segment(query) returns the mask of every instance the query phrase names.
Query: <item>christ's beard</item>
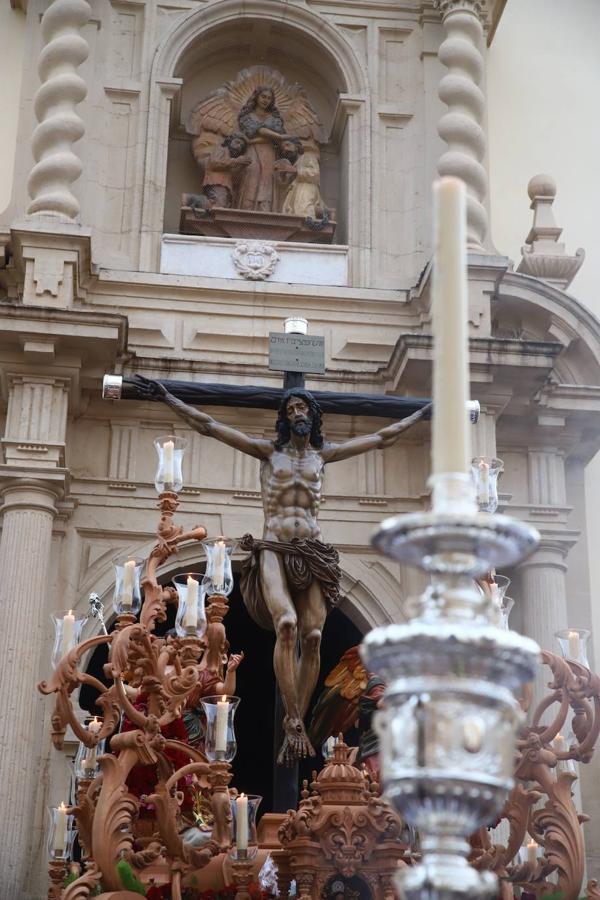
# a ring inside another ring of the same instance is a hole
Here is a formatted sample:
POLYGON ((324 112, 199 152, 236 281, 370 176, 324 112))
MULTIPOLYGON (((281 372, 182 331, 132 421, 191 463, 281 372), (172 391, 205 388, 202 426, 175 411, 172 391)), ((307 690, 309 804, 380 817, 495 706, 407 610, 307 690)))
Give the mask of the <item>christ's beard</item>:
POLYGON ((303 422, 296 422, 292 423, 291 428, 293 434, 299 437, 304 437, 310 434, 311 430, 311 421, 305 421, 303 422))

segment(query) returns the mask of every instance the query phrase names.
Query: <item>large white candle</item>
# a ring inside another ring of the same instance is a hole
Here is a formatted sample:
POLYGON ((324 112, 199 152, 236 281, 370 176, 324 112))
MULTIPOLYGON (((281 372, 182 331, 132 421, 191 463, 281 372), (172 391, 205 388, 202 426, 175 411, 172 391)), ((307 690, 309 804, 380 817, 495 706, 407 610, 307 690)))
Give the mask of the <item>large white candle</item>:
POLYGON ((135 571, 136 565, 135 560, 128 560, 124 566, 121 599, 121 606, 131 608, 133 604, 133 596, 135 577, 135 571))
POLYGON ((60 805, 56 810, 55 827, 53 845, 54 852, 64 853, 67 843, 67 810, 64 803, 62 801, 60 805))
POLYGON ((196 629, 198 622, 198 596, 199 582, 190 575, 187 579, 186 606, 182 624, 185 628, 196 629))
POLYGON ((538 844, 533 839, 527 843, 527 852, 528 862, 531 866, 535 867, 537 864, 538 844))
POLYGON ((227 748, 227 730, 229 706, 226 696, 223 696, 221 701, 217 701, 217 706, 215 728, 215 752, 218 753, 220 752, 225 753, 227 748))
POLYGON ((216 590, 223 590, 225 577, 224 578, 225 562, 225 542, 218 540, 215 545, 214 568, 214 572, 213 585, 216 590))
POLYGON ((580 655, 580 637, 579 632, 572 630, 568 631, 568 646, 569 658, 574 660, 578 660, 580 655))
POLYGON ((464 183, 456 177, 445 177, 434 183, 435 254, 433 276, 433 321, 434 343, 432 435, 432 474, 451 472, 468 472, 471 455, 468 419, 465 410, 469 395, 468 348, 468 297, 466 251, 466 191, 464 183))
POLYGON ((248 845, 248 798, 242 793, 236 800, 236 843, 238 851, 247 851, 248 845))
POLYGON ((68 613, 63 617, 62 630, 61 655, 64 656, 72 647, 75 630, 75 618, 70 609, 68 613))
POLYGON ((174 442, 169 440, 164 443, 163 448, 163 480, 165 485, 172 485, 174 482, 174 442))

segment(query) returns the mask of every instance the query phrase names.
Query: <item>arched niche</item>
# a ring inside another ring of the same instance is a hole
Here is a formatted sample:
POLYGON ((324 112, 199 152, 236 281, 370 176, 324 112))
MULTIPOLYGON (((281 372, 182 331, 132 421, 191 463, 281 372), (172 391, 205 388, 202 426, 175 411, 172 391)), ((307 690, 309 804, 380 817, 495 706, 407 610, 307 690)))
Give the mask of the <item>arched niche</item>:
POLYGON ((161 235, 168 231, 178 231, 180 195, 199 185, 199 173, 190 151, 191 139, 183 127, 190 108, 213 89, 234 78, 241 69, 261 63, 279 70, 288 81, 301 83, 318 113, 328 137, 321 156, 323 193, 326 201, 337 209, 338 231, 334 240, 349 243, 352 284, 366 282, 366 251, 370 229, 368 204, 361 202, 368 190, 369 144, 366 103, 367 91, 366 74, 345 38, 326 20, 304 7, 272 4, 272 0, 248 0, 241 8, 237 0, 220 0, 194 10, 174 25, 160 44, 154 60, 150 88, 147 151, 145 162, 140 267, 143 271, 157 269, 161 235), (346 212, 352 208, 356 214, 350 218, 346 212))

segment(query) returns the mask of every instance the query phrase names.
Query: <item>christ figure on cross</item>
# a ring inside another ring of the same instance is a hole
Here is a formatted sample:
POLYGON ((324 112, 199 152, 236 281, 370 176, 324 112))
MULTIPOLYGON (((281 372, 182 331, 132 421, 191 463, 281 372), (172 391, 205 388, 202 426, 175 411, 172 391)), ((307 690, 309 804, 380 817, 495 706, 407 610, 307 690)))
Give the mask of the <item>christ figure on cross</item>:
POLYGON ((321 634, 327 613, 340 601, 339 586, 341 574, 337 550, 322 541, 318 520, 325 465, 378 449, 389 447, 411 426, 430 413, 429 404, 401 421, 368 435, 356 437, 339 444, 325 441, 321 428, 321 411, 313 396, 306 390, 294 388, 284 393, 278 414, 275 439, 255 438, 216 420, 206 413, 177 399, 160 382, 141 379, 149 396, 159 397, 196 432, 214 438, 259 460, 264 519, 263 537, 259 541, 246 534, 239 545, 250 552, 242 565, 241 590, 248 611, 258 624, 275 631, 274 670, 285 707, 284 738, 277 763, 292 765, 299 758, 316 755, 305 731, 304 720, 319 675, 321 634), (299 659, 296 650, 298 640, 301 646, 299 659))

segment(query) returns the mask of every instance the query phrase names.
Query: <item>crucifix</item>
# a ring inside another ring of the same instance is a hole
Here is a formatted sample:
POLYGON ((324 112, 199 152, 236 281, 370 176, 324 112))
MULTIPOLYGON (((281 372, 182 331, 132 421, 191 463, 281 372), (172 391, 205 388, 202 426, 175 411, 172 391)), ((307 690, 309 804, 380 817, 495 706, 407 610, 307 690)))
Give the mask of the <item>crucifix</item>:
MULTIPOLYGON (((260 540, 246 534, 239 545, 250 553, 242 565, 240 584, 243 598, 250 615, 260 626, 275 631, 274 669, 282 707, 282 740, 277 759, 279 765, 297 769, 298 759, 316 755, 304 727, 304 719, 319 675, 321 633, 327 614, 340 600, 339 585, 341 574, 337 550, 322 540, 318 519, 325 465, 393 445, 404 431, 431 413, 429 400, 381 396, 305 391, 304 373, 324 372, 324 338, 307 338, 302 322, 296 317, 285 335, 271 334, 270 368, 285 372, 282 389, 150 380, 137 376, 121 380, 120 397, 163 401, 193 429, 260 460, 264 526, 260 540), (216 420, 192 404, 278 409, 275 439, 255 438, 216 420), (338 444, 326 441, 321 431, 322 411, 344 414, 393 417, 400 420, 371 434, 358 436, 338 444)), ((292 773, 275 780, 275 809, 294 806, 297 779, 292 773)), ((109 377, 105 396, 114 396, 109 377)))

